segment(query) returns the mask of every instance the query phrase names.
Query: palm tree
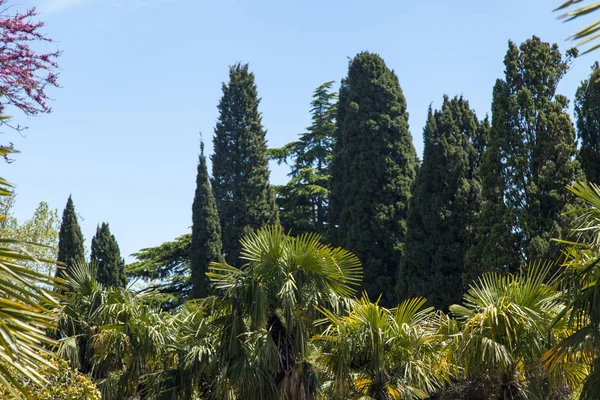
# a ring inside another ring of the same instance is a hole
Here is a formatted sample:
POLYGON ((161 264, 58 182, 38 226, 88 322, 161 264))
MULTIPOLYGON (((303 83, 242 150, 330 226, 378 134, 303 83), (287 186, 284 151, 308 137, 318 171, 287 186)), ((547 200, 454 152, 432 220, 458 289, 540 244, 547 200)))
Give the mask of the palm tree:
POLYGON ((568 189, 584 202, 585 206, 570 213, 576 215, 574 232, 577 238, 577 242, 559 241, 566 245, 564 266, 566 272, 563 281, 568 290, 569 296, 568 306, 556 319, 556 324, 567 322, 574 331, 546 353, 544 359, 551 368, 572 364, 573 357, 580 356, 592 367, 590 372, 585 379, 580 399, 585 400, 600 399, 600 237, 600 187, 594 184, 577 183, 568 189))
POLYGON ((222 325, 220 343, 217 356, 219 368, 216 391, 219 399, 267 400, 272 399, 307 400, 315 399, 319 388, 317 375, 310 356, 309 338, 315 331, 313 323, 320 315, 316 308, 337 310, 344 298, 351 296, 355 293, 354 287, 360 284, 362 272, 358 258, 348 251, 322 244, 317 234, 305 234, 295 237, 285 234, 281 227, 266 227, 244 237, 241 242, 242 247, 241 258, 247 263, 240 269, 226 264, 212 263, 208 275, 216 289, 221 309, 226 310, 216 322, 222 325))
POLYGON ((330 389, 329 399, 368 399, 377 400, 426 398, 445 384, 456 370, 444 357, 444 343, 439 333, 440 314, 434 313, 432 308, 423 308, 427 299, 417 298, 405 301, 395 308, 387 309, 369 301, 366 295, 360 300, 352 301, 348 312, 341 317, 330 311, 322 309, 327 325, 323 333, 316 336, 312 339, 320 345, 322 353, 320 359, 331 380, 326 386, 330 389))
MULTIPOLYGON (((46 335, 46 331, 54 329, 57 317, 56 310, 59 306, 58 301, 45 288, 53 288, 56 282, 53 278, 34 271, 22 265, 22 261, 31 262, 54 262, 50 260, 39 260, 27 252, 25 247, 33 245, 10 238, 0 237, 0 385, 7 389, 15 398, 20 399, 24 390, 22 382, 26 380, 39 385, 45 385, 45 379, 41 371, 45 368, 55 368, 45 355, 51 356, 50 347, 56 343, 46 335)), ((0 177, 0 196, 9 196, 11 184, 0 177)), ((0 146, 0 157, 6 157, 15 151, 10 148, 0 146)), ((4 220, 7 216, 0 216, 0 220, 4 220)))
POLYGON ((142 390, 142 380, 146 375, 156 372, 159 367, 163 368, 163 353, 165 349, 169 315, 151 306, 152 294, 147 292, 135 292, 122 288, 107 288, 96 281, 96 265, 77 261, 64 276, 70 290, 66 293, 67 299, 59 324, 60 347, 58 353, 82 372, 89 373, 96 379, 103 396, 106 400, 129 398, 142 390))
POLYGON ((551 372, 540 362, 540 358, 552 345, 562 330, 549 330, 554 320, 565 308, 561 292, 556 289, 556 281, 551 274, 553 267, 550 263, 537 263, 516 275, 491 273, 482 276, 479 281, 471 286, 464 297, 463 305, 454 305, 449 308, 457 320, 448 320, 447 335, 454 338, 449 348, 453 361, 461 366, 465 379, 471 382, 484 381, 489 383, 486 400, 492 392, 499 399, 521 399, 538 398, 551 399, 569 383, 575 386, 578 382, 567 379, 576 376, 576 371, 564 369, 551 372))

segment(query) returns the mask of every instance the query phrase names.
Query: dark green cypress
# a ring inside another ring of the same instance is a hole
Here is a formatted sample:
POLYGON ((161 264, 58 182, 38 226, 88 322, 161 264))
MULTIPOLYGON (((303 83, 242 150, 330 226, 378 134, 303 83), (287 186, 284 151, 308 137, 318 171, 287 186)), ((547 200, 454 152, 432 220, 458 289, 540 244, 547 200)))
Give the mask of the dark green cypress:
POLYGON ((350 62, 347 78, 343 80, 340 90, 336 131, 331 170, 330 205, 332 236, 335 243, 354 252, 363 263, 364 275, 363 287, 374 300, 382 293, 384 304, 392 304, 398 265, 403 254, 407 212, 411 186, 416 174, 417 158, 409 130, 406 103, 396 74, 388 68, 382 58, 376 54, 361 52, 350 62))
POLYGON ((423 132, 424 144, 423 161, 415 181, 408 214, 404 256, 400 266, 399 281, 400 295, 405 298, 420 296, 428 298, 432 305, 446 310, 450 305, 460 303, 463 294, 462 281, 464 258, 473 241, 473 231, 481 206, 481 185, 476 176, 480 155, 481 138, 485 136, 486 125, 480 123, 466 100, 459 98, 450 99, 445 95, 441 110, 433 112, 430 108, 426 125, 423 132))
POLYGON ((481 170, 484 199, 484 205, 477 229, 476 242, 466 256, 465 284, 486 271, 517 271, 520 266, 532 260, 557 256, 556 247, 551 244, 550 239, 563 237, 565 233, 565 220, 561 218, 562 212, 568 210, 573 200, 565 187, 581 177, 579 163, 574 160, 576 145, 573 127, 567 110, 568 104, 566 97, 556 93, 556 87, 569 68, 569 60, 573 54, 570 50, 564 60, 556 44, 551 45, 534 36, 518 47, 511 41, 505 59, 505 78, 497 81, 493 92, 492 115, 492 126, 481 170))
POLYGON ((102 284, 109 287, 125 287, 127 280, 124 270, 124 261, 121 257, 120 250, 115 238, 111 233, 107 223, 103 223, 97 228, 96 235, 93 237, 91 245, 91 262, 97 265, 97 280, 102 284))
POLYGON ((600 71, 598 61, 592 67, 592 72, 588 80, 583 81, 577 91, 575 101, 575 109, 577 130, 577 134, 580 141, 580 148, 577 157, 586 176, 588 181, 596 184, 600 184, 600 71))
POLYGON ((199 298, 206 297, 209 291, 209 284, 206 273, 211 262, 222 262, 222 253, 221 230, 218 211, 215 200, 210 185, 203 142, 201 144, 201 151, 198 164, 195 195, 192 207, 192 238, 190 250, 191 262, 192 298, 199 298))
POLYGON ((258 110, 259 101, 253 73, 249 72, 248 65, 237 64, 230 67, 228 83, 222 85, 223 95, 218 106, 219 118, 215 128, 214 145, 214 153, 212 157, 212 187, 221 222, 223 250, 229 264, 237 264, 241 248, 239 242, 241 237, 265 225, 278 223, 278 212, 275 202, 274 192, 269 182, 267 147, 261 115, 258 110))
POLYGON ((328 233, 328 217, 329 173, 329 165, 332 153, 335 124, 337 93, 330 91, 334 82, 330 81, 323 84, 315 89, 311 106, 312 122, 305 133, 301 134, 298 140, 278 149, 270 149, 270 154, 280 162, 287 162, 290 158, 291 171, 289 175, 291 179, 286 185, 277 187, 277 203, 279 207, 281 223, 285 229, 289 230, 296 235, 308 232, 315 232, 325 237, 328 233))
MULTIPOLYGON (((59 233, 58 252, 57 261, 65 264, 67 272, 75 262, 85 262, 84 239, 80 227, 78 223, 73 201, 71 196, 69 196, 66 206, 63 212, 61 225, 59 233)), ((57 268, 56 273, 56 277, 62 277, 64 272, 62 268, 57 268)))

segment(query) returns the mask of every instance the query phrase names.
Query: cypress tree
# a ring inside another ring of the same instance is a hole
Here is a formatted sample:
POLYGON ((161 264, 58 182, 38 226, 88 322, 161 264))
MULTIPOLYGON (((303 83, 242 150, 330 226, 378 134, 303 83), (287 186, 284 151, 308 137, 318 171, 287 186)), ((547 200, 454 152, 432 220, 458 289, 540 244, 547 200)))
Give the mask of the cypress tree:
POLYGON ((115 238, 111 233, 107 223, 103 223, 97 228, 96 235, 93 237, 91 245, 91 262, 97 264, 97 280, 102 284, 109 287, 125 287, 127 280, 124 270, 124 261, 121 257, 120 250, 115 238))
POLYGON ((551 245, 550 238, 561 238, 566 231, 560 214, 570 208, 573 201, 565 186, 580 178, 581 172, 578 162, 574 160, 576 145, 573 127, 568 114, 566 97, 556 93, 556 87, 569 68, 569 59, 574 55, 571 51, 563 58, 556 44, 551 45, 534 36, 518 47, 511 41, 505 59, 505 79, 498 80, 494 88, 492 108, 492 125, 488 144, 481 168, 484 204, 476 236, 476 245, 471 248, 466 257, 465 281, 469 282, 485 271, 503 271, 516 272, 520 266, 532 260, 555 256, 556 248, 551 245))
POLYGON ((198 164, 195 195, 192 207, 192 238, 190 251, 191 261, 192 298, 199 298, 206 297, 209 291, 209 284, 206 274, 209 264, 214 261, 222 262, 222 254, 221 231, 219 217, 215 200, 211 190, 204 151, 204 144, 201 142, 201 151, 198 164))
POLYGON ((298 140, 278 149, 270 149, 271 156, 279 162, 288 162, 288 158, 293 160, 291 164, 290 182, 283 186, 277 187, 277 203, 279 207, 282 226, 297 235, 308 232, 315 232, 325 237, 328 232, 328 225, 329 163, 331 158, 335 126, 335 122, 337 93, 330 91, 334 82, 330 81, 323 84, 315 89, 311 106, 312 124, 300 136, 298 140))
POLYGON ((575 101, 575 108, 577 131, 578 137, 580 141, 580 148, 577 157, 586 176, 588 181, 596 184, 600 184, 600 81, 600 71, 598 61, 592 67, 592 72, 589 79, 583 81, 577 91, 575 101))
MULTIPOLYGON (((58 252, 57 261, 66 264, 66 272, 76 261, 85 262, 85 253, 83 244, 84 240, 80 227, 78 223, 73 201, 71 196, 69 196, 66 206, 63 212, 61 225, 59 233, 58 252)), ((61 267, 56 269, 56 277, 62 277, 64 272, 61 267)))
POLYGON ((426 125, 423 132, 424 144, 423 161, 413 186, 407 221, 407 232, 404 246, 405 250, 398 279, 401 297, 425 297, 437 308, 447 309, 450 305, 460 303, 463 294, 462 281, 464 258, 473 241, 472 233, 481 207, 481 186, 476 174, 481 152, 482 139, 486 133, 486 125, 480 123, 466 100, 459 98, 450 99, 445 95, 441 110, 433 112, 430 108, 426 125))
POLYGON ((376 54, 363 51, 350 62, 347 78, 342 81, 339 98, 336 130, 331 169, 330 206, 332 237, 335 243, 354 252, 363 263, 364 275, 363 287, 372 299, 382 294, 384 304, 392 304, 398 265, 403 254, 407 212, 411 185, 416 175, 417 158, 409 130, 406 103, 396 74, 388 68, 382 58, 376 54))
POLYGON ((233 265, 237 263, 241 247, 239 242, 241 237, 265 225, 278 223, 278 215, 273 188, 269 185, 269 176, 266 135, 258 108, 260 102, 253 73, 249 72, 248 65, 237 64, 230 67, 228 83, 222 85, 223 95, 218 106, 219 118, 215 128, 214 142, 214 153, 212 157, 212 187, 220 218, 224 253, 228 262, 233 265))

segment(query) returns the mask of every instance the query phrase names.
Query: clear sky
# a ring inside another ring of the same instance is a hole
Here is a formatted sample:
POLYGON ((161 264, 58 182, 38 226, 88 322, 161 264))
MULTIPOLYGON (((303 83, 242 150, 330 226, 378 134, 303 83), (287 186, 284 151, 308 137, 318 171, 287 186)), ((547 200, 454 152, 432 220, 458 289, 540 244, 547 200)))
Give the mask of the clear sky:
MULTIPOLYGON (((250 63, 262 101, 260 107, 270 146, 280 146, 294 139, 310 121, 309 104, 314 87, 330 79, 338 82, 347 72, 348 58, 363 50, 379 53, 397 74, 407 100, 412 136, 419 155, 423 150, 421 134, 429 104, 439 106, 443 95, 464 95, 482 118, 489 111, 493 84, 503 73, 503 60, 509 38, 518 43, 536 34, 546 41, 558 42, 564 52, 570 44, 564 40, 582 23, 561 23, 551 11, 561 0, 452 1, 262 0, 10 0, 17 10, 34 5, 43 13, 40 18, 47 23, 46 32, 64 53, 61 59, 60 89, 51 90, 53 113, 30 119, 15 113, 15 121, 29 126, 25 139, 7 130, 2 142, 12 141, 21 152, 14 163, 2 167, 2 176, 17 184, 16 217, 28 218, 41 200, 62 211, 70 193, 81 216, 83 232, 88 246, 99 222, 108 221, 125 257, 143 247, 157 245, 189 231, 201 130, 210 155, 222 81, 227 79, 229 65, 239 61, 250 63)), ((578 59, 558 90, 572 99, 579 82, 585 78, 599 52, 578 59)), ((272 183, 285 183, 287 167, 272 166, 272 183)))

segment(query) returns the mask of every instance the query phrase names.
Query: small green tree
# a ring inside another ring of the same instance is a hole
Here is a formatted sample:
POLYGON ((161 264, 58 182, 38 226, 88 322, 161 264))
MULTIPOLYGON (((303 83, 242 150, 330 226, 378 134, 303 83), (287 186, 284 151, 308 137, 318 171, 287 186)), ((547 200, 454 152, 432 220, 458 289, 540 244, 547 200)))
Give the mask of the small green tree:
POLYGON ((209 283, 206 274, 209 265, 213 262, 223 262, 222 253, 221 230, 218 211, 215 200, 210 185, 206 162, 206 158, 204 154, 204 143, 201 143, 201 151, 198 164, 195 195, 192 207, 192 232, 190 252, 191 264, 192 298, 201 298, 207 296, 209 289, 209 283))
MULTIPOLYGON (((63 212, 61 225, 58 237, 58 256, 57 261, 65 264, 67 269, 77 261, 82 261, 85 259, 84 242, 84 238, 77 220, 77 215, 75 211, 74 204, 71 196, 69 196, 67 203, 63 212)), ((56 272, 57 277, 61 277, 64 271, 59 267, 56 272)))
POLYGON ((392 304, 399 261, 403 255, 407 213, 411 186, 416 174, 417 158, 409 130, 405 99, 396 75, 377 54, 361 52, 350 63, 347 78, 343 80, 340 91, 335 139, 331 169, 330 215, 333 242, 354 252, 364 265, 364 276, 363 287, 373 299, 382 294, 384 304, 392 304))
POLYGON ((328 213, 329 177, 329 164, 331 157, 334 137, 337 93, 330 91, 334 81, 329 81, 315 89, 311 106, 312 123, 297 141, 288 144, 281 148, 270 150, 270 155, 280 163, 285 162, 291 165, 290 181, 286 185, 277 187, 277 203, 279 207, 281 224, 297 235, 307 232, 315 232, 325 236, 328 232, 328 213))
POLYGON ((253 73, 249 72, 248 65, 237 64, 230 67, 228 83, 222 85, 223 95, 218 106, 219 116, 213 141, 214 153, 212 157, 212 187, 220 218, 224 253, 230 265, 238 263, 240 248, 240 238, 256 229, 268 224, 278 223, 278 212, 275 202, 274 192, 269 182, 269 175, 266 136, 258 109, 259 101, 253 73))
POLYGON ((97 281, 108 287, 125 287, 127 280, 124 270, 124 261, 121 257, 120 250, 115 238, 111 233, 108 224, 103 222, 100 226, 97 227, 96 235, 93 237, 91 245, 91 262, 96 264, 98 269, 97 274, 97 281))

